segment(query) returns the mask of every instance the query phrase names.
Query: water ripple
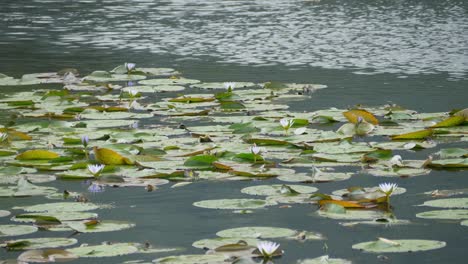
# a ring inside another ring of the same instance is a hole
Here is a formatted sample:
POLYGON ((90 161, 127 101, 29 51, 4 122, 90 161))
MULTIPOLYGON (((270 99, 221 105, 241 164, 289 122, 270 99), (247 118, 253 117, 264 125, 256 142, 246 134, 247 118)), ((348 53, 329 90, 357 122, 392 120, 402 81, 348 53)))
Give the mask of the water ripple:
POLYGON ((60 46, 90 46, 103 48, 143 50, 156 54, 171 54, 191 58, 210 56, 221 62, 249 65, 261 65, 282 64, 290 66, 308 66, 332 69, 354 69, 357 74, 371 74, 383 72, 409 74, 448 72, 452 77, 465 78, 468 68, 468 26, 467 5, 462 1, 368 1, 337 0, 333 1, 279 0, 196 1, 186 0, 160 1, 124 1, 120 0, 86 1, 82 0, 67 4, 59 0, 35 0, 24 6, 15 2, 3 4, 0 16, 2 43, 14 43, 20 38, 41 40, 45 39, 60 46))

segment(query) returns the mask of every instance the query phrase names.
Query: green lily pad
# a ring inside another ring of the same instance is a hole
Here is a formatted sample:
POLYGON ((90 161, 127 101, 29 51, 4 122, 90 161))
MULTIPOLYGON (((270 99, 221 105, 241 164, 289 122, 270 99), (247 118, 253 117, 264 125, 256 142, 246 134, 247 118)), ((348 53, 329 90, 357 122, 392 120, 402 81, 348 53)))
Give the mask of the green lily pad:
POLYGON ((291 174, 281 175, 277 177, 277 179, 283 181, 288 182, 292 182, 315 183, 326 182, 337 181, 341 181, 349 179, 353 174, 354 173, 347 173, 325 172, 321 172, 319 173, 318 173, 313 176, 309 174, 303 173, 291 174))
POLYGON ((225 257, 222 255, 213 254, 215 255, 187 255, 171 256, 160 258, 153 260, 154 263, 166 263, 187 264, 216 264, 225 263, 225 257))
POLYGON ((135 224, 128 222, 123 221, 101 220, 103 221, 99 221, 95 224, 89 225, 91 224, 86 224, 90 221, 70 222, 65 223, 69 226, 69 227, 78 232, 84 233, 107 232, 112 231, 116 231, 131 228, 135 226, 135 224))
POLYGON ((193 84, 201 82, 199 80, 183 78, 175 78, 177 79, 168 78, 166 79, 152 79, 139 81, 138 83, 144 85, 149 85, 153 86, 162 85, 178 85, 193 84))
POLYGON ((416 214, 416 217, 420 218, 429 219, 446 219, 451 220, 468 219, 468 210, 464 209, 456 209, 452 210, 436 210, 423 212, 416 214))
POLYGON ((60 222, 67 221, 73 221, 87 219, 92 219, 97 218, 98 215, 96 213, 77 211, 76 212, 70 211, 53 211, 49 212, 32 213, 22 214, 18 214, 10 220, 17 222, 26 222, 24 223, 46 220, 53 218, 60 222))
POLYGON ((455 158, 451 159, 447 159, 435 160, 431 161, 429 165, 427 166, 438 168, 467 168, 468 166, 468 158, 455 158))
POLYGON ((233 244, 235 244, 242 240, 243 241, 244 241, 249 245, 256 246, 259 241, 259 240, 254 238, 228 237, 216 237, 218 238, 205 239, 199 240, 194 242, 191 246, 202 249, 214 249, 224 245, 233 244))
POLYGON ((0 210, 0 217, 5 217, 11 214, 9 211, 4 210, 0 210))
POLYGON ((465 220, 460 223, 462 226, 468 226, 468 220, 465 220))
POLYGON ((318 210, 318 215, 324 217, 333 219, 348 220, 368 220, 379 219, 385 217, 385 213, 381 211, 359 210, 345 209, 347 210, 341 211, 343 212, 334 211, 328 212, 324 210, 318 210))
POLYGON ((448 198, 446 199, 431 200, 423 203, 423 206, 437 207, 444 208, 459 208, 468 209, 468 198, 448 198))
POLYGON ((51 248, 64 247, 76 244, 78 242, 76 239, 72 238, 49 237, 47 238, 33 238, 13 240, 5 241, 0 244, 0 247, 4 247, 10 250, 25 250, 34 249, 51 248))
POLYGON ((34 226, 22 225, 0 225, 0 237, 11 236, 15 236, 28 234, 36 232, 38 228, 34 226))
POLYGON ((259 238, 263 239, 272 238, 289 237, 293 237, 299 233, 295 230, 287 228, 271 227, 253 226, 255 227, 242 227, 223 230, 216 233, 217 236, 222 237, 229 237, 240 238, 238 237, 247 238, 259 238))
POLYGON ((52 258, 56 262, 63 262, 73 260, 79 257, 66 250, 60 249, 34 249, 26 251, 19 255, 17 261, 25 263, 47 262, 51 262, 52 258))
POLYGON ((384 240, 389 242, 385 242, 381 240, 365 242, 356 244, 351 247, 355 249, 361 250, 366 252, 377 253, 392 253, 409 252, 426 251, 430 250, 439 249, 445 247, 446 243, 442 241, 430 240, 404 239, 399 239, 395 240, 384 240))
POLYGON ((268 204, 265 200, 253 199, 220 199, 218 200, 207 200, 196 202, 193 205, 197 207, 213 209, 230 209, 234 210, 247 209, 255 209, 262 208, 273 204, 268 204))
POLYGON ((126 255, 138 252, 138 248, 132 243, 115 243, 113 244, 108 244, 89 246, 83 246, 72 248, 66 250, 80 257, 109 257, 126 255))
POLYGON ((22 210, 29 212, 70 212, 85 211, 94 210, 100 208, 100 206, 92 203, 72 202, 59 202, 55 203, 48 203, 40 204, 29 206, 19 206, 13 207, 13 209, 22 210))
POLYGON ((240 191, 245 194, 254 195, 268 196, 284 194, 285 195, 309 194, 317 191, 317 188, 303 185, 285 185, 278 184, 274 185, 262 185, 246 187, 240 191))

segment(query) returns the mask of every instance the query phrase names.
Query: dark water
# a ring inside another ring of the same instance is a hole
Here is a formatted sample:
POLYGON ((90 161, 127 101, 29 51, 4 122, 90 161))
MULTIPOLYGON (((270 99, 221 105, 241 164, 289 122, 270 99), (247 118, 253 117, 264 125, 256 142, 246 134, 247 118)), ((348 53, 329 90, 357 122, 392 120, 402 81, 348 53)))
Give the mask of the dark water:
MULTIPOLYGON (((331 107, 346 107, 358 104, 375 105, 394 103, 423 112, 449 111, 454 108, 465 108, 468 95, 468 7, 467 1, 344 1, 295 1, 291 0, 247 1, 190 1, 186 0, 164 1, 4 1, 0 5, 0 72, 12 76, 35 72, 54 71, 67 67, 75 67, 85 74, 97 69, 109 70, 127 60, 146 67, 173 67, 183 72, 184 76, 206 81, 250 81, 261 82, 273 80, 288 82, 326 84, 328 88, 315 93, 307 100, 292 106, 292 110, 309 111, 331 107)), ((244 182, 212 183, 200 182, 178 189, 162 186, 157 192, 149 193, 140 188, 111 189, 92 197, 93 201, 114 204, 117 209, 98 212, 103 219, 128 220, 138 224, 135 228, 125 231, 78 236, 80 243, 99 243, 103 241, 148 241, 155 246, 187 248, 182 254, 203 252, 190 246, 193 241, 214 237, 216 232, 223 229, 248 225, 265 225, 317 231, 326 235, 329 240, 300 243, 281 241, 286 254, 274 263, 294 263, 297 259, 310 258, 325 254, 349 259, 356 263, 466 263, 465 252, 468 242, 467 229, 457 223, 416 219, 415 214, 428 209, 414 206, 428 199, 420 193, 431 190, 467 187, 466 171, 432 171, 430 175, 395 181, 409 191, 392 199, 397 218, 414 220, 413 224, 405 226, 373 226, 341 227, 336 221, 314 217, 315 206, 296 205, 289 209, 269 208, 247 216, 214 210, 201 210, 192 206, 193 202, 208 199, 243 197, 239 189, 253 184, 244 182), (378 237, 432 239, 447 241, 447 248, 422 253, 400 254, 385 254, 389 259, 385 261, 378 260, 376 254, 365 254, 351 249, 351 244, 372 240, 378 237)), ((383 180, 367 175, 356 175, 345 183, 350 186, 373 186, 383 180)), ((127 257, 99 259, 99 262, 118 263, 124 260, 154 259, 160 256, 132 255, 127 257)), ((32 204, 32 199, 1 199, 0 203, 2 210, 18 204, 32 204)), ((343 187, 343 182, 316 185, 324 194, 343 187)), ((60 189, 86 191, 79 183, 55 182, 60 189)), ((0 251, 1 260, 18 254, 0 251)), ((98 261, 93 259, 77 261, 82 263, 98 261)), ((275 179, 257 184, 276 183, 275 179)), ((6 223, 9 219, 0 219, 0 223, 6 223)))

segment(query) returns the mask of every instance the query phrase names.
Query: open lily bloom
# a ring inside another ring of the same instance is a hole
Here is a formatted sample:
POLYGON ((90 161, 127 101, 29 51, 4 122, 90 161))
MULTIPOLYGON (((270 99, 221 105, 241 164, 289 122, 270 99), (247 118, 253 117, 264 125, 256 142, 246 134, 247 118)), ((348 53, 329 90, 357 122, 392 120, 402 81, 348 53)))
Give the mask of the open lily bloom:
POLYGON ((280 245, 281 244, 269 241, 262 241, 257 244, 257 247, 260 252, 263 256, 263 257, 268 258, 272 257, 272 256, 279 247, 280 245))
POLYGON ((125 63, 125 67, 127 70, 129 72, 135 69, 136 64, 134 63, 125 63))
POLYGON ((87 146, 89 142, 89 138, 88 135, 83 135, 82 137, 81 135, 81 140, 82 144, 86 147, 87 146))
POLYGON ((231 89, 231 90, 235 88, 236 84, 235 82, 224 82, 223 84, 226 90, 227 89, 231 89))
POLYGON ((129 89, 128 92, 128 93, 131 97, 135 97, 138 93, 139 92, 133 89, 129 89))
POLYGON ((250 152, 255 155, 259 154, 261 152, 261 148, 259 147, 254 143, 254 145, 252 146, 250 146, 250 152))
POLYGON ((280 123, 282 127, 286 130, 290 128, 294 124, 294 120, 292 119, 288 119, 284 118, 280 120, 280 123))
POLYGON ((90 163, 87 167, 88 171, 96 177, 99 176, 99 175, 102 171, 104 169, 105 165, 101 164, 97 164, 91 165, 90 163))
POLYGON ((388 196, 390 196, 393 192, 398 186, 396 183, 381 183, 383 184, 379 184, 379 186, 380 190, 388 196))

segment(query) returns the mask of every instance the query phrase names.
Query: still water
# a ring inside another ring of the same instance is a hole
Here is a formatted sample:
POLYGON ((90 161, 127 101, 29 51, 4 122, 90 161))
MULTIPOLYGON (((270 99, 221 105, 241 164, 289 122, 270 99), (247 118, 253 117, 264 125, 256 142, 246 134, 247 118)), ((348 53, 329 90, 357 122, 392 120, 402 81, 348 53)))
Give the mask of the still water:
MULTIPOLYGON (((308 1, 304 0, 234 1, 193 1, 185 0, 163 1, 64 1, 47 0, 17 1, 3 0, 0 6, 0 73, 18 77, 25 73, 54 71, 67 67, 78 68, 84 75, 96 69, 109 70, 121 63, 131 61, 146 67, 172 67, 183 72, 184 76, 205 81, 272 81, 326 84, 328 88, 316 92, 307 100, 291 106, 292 111, 310 111, 332 107, 346 108, 358 104, 374 106, 393 103, 422 112, 442 112, 465 107, 468 89, 468 3, 464 1, 408 1, 399 0, 377 1, 308 1)), ((342 227, 335 221, 311 216, 316 208, 310 205, 296 205, 288 209, 273 208, 246 215, 214 210, 201 210, 192 206, 193 202, 208 199, 239 198, 239 189, 253 184, 242 182, 217 183, 199 182, 175 190, 163 185, 159 190, 149 193, 140 188, 110 189, 91 197, 94 202, 113 203, 117 208, 100 212, 100 217, 135 222, 135 228, 124 231, 78 236, 80 243, 96 244, 105 241, 146 241, 156 246, 186 248, 181 254, 202 253, 191 246, 193 241, 213 237, 218 230, 249 225, 265 225, 317 231, 325 234, 327 240, 301 243, 281 241, 285 255, 274 263, 293 263, 297 260, 326 254, 351 260, 355 263, 466 263, 464 255, 468 243, 467 228, 450 222, 426 221, 415 218, 415 214, 425 210, 414 206, 428 199, 420 193, 436 189, 451 189, 467 187, 466 171, 434 171, 429 175, 395 181, 409 191, 404 196, 395 196, 392 201, 397 217, 414 221, 412 225, 342 227), (376 254, 366 254, 350 249, 354 243, 373 240, 377 237, 433 239, 447 241, 447 248, 421 253, 403 254, 385 254, 388 260, 379 260, 376 254)), ((346 182, 350 186, 371 186, 380 183, 381 179, 365 174, 355 176, 346 182)), ((139 255, 119 258, 99 259, 104 263, 119 263, 125 260, 151 260, 161 256, 139 255)), ((20 204, 32 204, 32 199, 1 199, 1 210, 20 204)), ((83 192, 86 188, 79 183, 55 182, 57 188, 83 192)), ((324 183, 317 186, 324 194, 343 187, 342 183, 324 183)), ((1 259, 12 258, 18 254, 0 251, 1 259)), ((432 154, 433 149, 415 154, 419 158, 432 154)), ((280 181, 270 180, 257 184, 276 183, 280 181)), ((1 218, 0 223, 7 223, 8 219, 1 218)))

